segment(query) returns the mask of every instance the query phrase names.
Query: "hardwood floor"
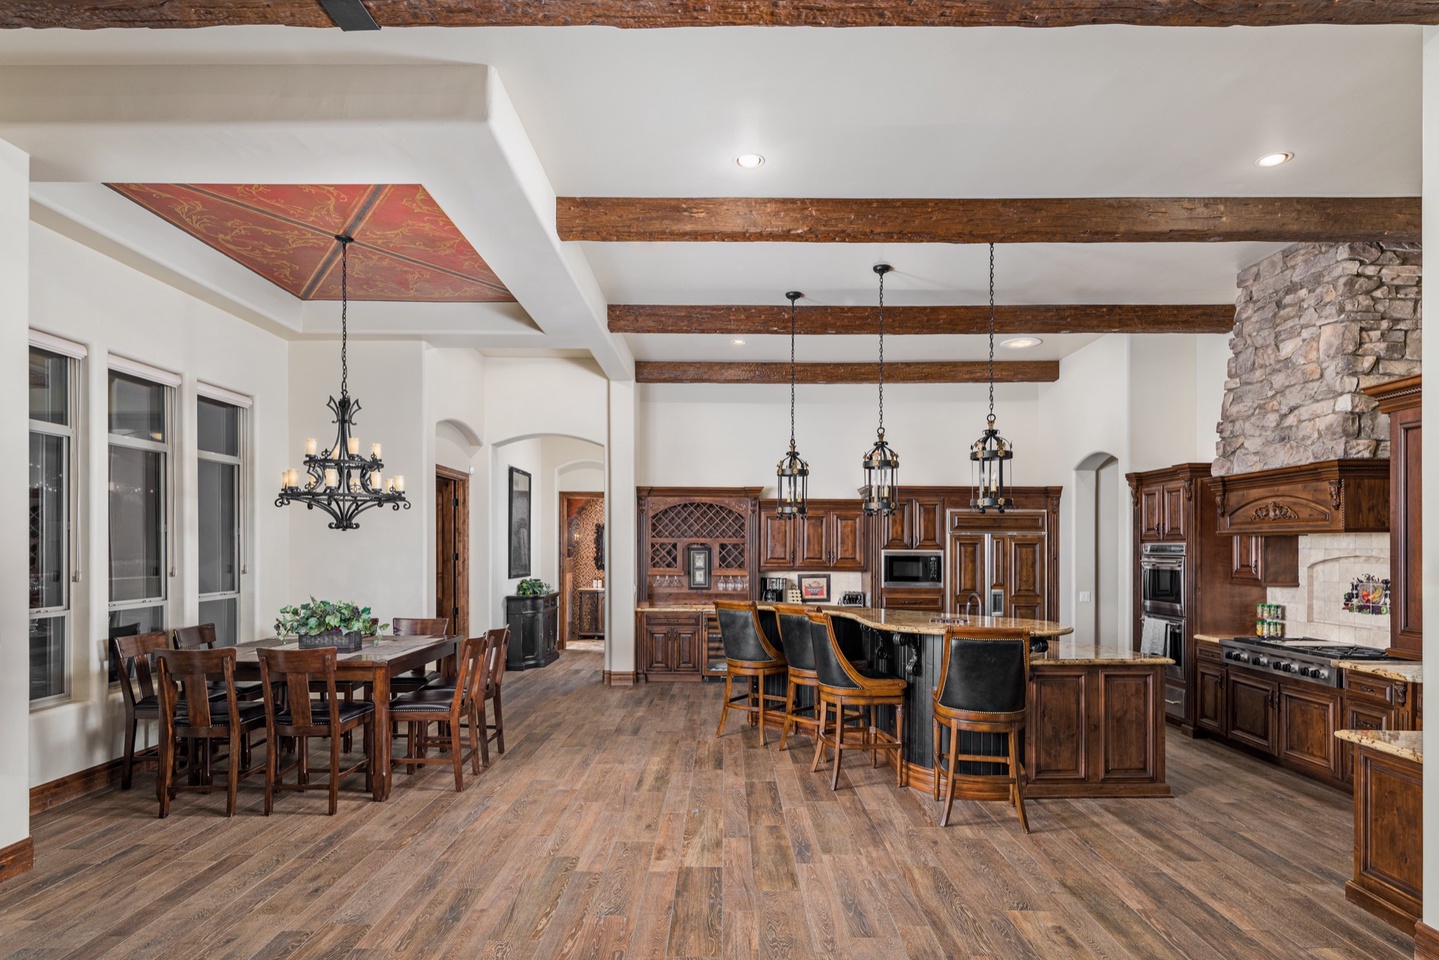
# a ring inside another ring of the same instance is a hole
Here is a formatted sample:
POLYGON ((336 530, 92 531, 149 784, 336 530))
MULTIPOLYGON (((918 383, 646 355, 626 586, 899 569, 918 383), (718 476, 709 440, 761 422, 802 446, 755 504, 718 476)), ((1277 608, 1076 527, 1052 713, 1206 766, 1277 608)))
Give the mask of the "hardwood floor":
POLYGON ((809 739, 782 754, 742 724, 714 739, 722 686, 654 683, 621 689, 600 686, 598 653, 570 650, 550 667, 506 676, 507 753, 457 795, 444 769, 398 776, 392 800, 382 805, 342 788, 340 814, 326 817, 324 796, 285 796, 270 819, 259 816, 260 791, 243 785, 237 817, 223 819, 223 794, 179 797, 168 821, 156 820, 152 773, 137 774, 135 790, 85 798, 34 818, 35 870, 0 886, 0 957, 15 958, 380 958, 934 958, 1408 958, 1413 941, 1343 899, 1352 863, 1352 809, 1349 797, 1213 744, 1170 734, 1168 759, 1174 799, 1038 801, 1027 804, 1032 834, 1024 837, 1008 803, 956 803, 950 828, 934 826, 939 807, 922 792, 896 789, 888 769, 847 762, 838 793, 809 769, 809 739))

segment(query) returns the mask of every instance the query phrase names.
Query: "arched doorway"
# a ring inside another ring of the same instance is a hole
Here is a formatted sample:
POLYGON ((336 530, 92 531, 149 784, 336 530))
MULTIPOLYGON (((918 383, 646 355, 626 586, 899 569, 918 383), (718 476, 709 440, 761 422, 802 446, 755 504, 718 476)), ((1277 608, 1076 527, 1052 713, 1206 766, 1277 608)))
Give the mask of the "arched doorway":
POLYGON ((1121 515, 1119 466, 1117 458, 1108 452, 1098 451, 1086 457, 1075 467, 1073 595, 1073 623, 1076 640, 1118 640, 1121 620, 1119 547, 1121 515))

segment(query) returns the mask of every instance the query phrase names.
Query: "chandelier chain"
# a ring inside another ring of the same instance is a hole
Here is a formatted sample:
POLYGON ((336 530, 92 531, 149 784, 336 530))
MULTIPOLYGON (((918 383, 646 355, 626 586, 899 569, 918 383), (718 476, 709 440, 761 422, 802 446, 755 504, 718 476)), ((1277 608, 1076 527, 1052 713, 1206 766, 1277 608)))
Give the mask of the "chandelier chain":
POLYGON ((884 289, 884 283, 885 271, 879 271, 879 334, 878 367, 878 433, 881 438, 884 434, 884 289))
POLYGON ((994 281, 995 245, 992 241, 989 245, 989 267, 988 286, 989 308, 988 353, 988 401, 989 409, 987 417, 987 423, 992 426, 995 422, 994 407, 994 344, 995 310, 994 281))
POLYGON ((341 352, 342 364, 342 373, 341 396, 347 396, 347 376, 348 372, 347 361, 347 334, 348 278, 348 247, 354 238, 343 235, 336 235, 336 239, 340 242, 342 251, 342 348, 341 352))
POLYGON ((791 427, 790 444, 791 451, 795 448, 795 425, 796 381, 796 357, 795 350, 796 324, 795 305, 797 297, 790 296, 791 314, 791 384, 790 423, 791 427))

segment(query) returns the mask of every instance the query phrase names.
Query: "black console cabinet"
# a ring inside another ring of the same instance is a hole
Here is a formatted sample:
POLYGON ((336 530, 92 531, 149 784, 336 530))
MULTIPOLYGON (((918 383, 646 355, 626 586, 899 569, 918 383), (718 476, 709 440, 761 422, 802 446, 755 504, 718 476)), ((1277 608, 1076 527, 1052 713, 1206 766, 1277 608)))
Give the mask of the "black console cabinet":
POLYGON ((557 637, 557 610, 558 592, 537 596, 510 596, 506 598, 506 611, 510 634, 507 670, 517 670, 544 667, 558 658, 557 637))

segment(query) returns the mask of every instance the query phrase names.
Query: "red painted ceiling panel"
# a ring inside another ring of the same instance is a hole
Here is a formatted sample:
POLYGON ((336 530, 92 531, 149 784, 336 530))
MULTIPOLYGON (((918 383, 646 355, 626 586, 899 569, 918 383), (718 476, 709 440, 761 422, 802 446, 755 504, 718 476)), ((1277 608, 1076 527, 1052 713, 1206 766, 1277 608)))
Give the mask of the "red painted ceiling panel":
POLYGON ((512 295, 421 185, 387 185, 111 184, 112 188, 301 299, 339 299, 340 279, 337 232, 356 238, 350 250, 350 299, 431 302, 514 301, 512 295))

